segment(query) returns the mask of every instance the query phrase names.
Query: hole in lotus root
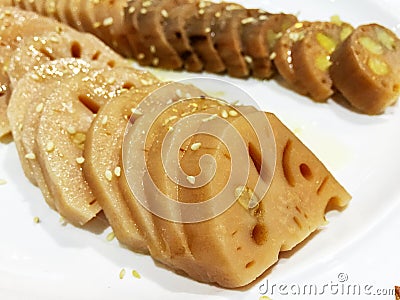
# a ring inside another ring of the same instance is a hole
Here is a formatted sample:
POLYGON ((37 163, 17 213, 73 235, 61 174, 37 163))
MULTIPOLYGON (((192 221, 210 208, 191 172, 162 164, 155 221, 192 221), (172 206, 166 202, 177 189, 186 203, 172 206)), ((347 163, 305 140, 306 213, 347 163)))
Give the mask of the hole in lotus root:
POLYGON ((307 180, 311 180, 312 176, 312 172, 308 165, 304 163, 302 163, 299 167, 301 173, 303 177, 307 180))
POLYGON ((81 58, 82 52, 81 46, 80 43, 75 41, 71 43, 70 52, 71 50, 71 56, 74 58, 81 58))
POLYGON ((266 226, 262 224, 256 224, 253 229, 251 235, 252 238, 257 245, 263 245, 267 240, 268 234, 266 226))

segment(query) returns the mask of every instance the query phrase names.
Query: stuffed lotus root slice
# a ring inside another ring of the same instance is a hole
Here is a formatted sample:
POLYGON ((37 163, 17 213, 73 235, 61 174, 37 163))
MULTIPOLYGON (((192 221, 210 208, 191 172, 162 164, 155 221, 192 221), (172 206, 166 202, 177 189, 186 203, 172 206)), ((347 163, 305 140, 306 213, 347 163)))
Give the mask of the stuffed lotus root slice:
MULTIPOLYGON (((257 165, 257 147, 251 150, 254 163, 250 164, 250 174, 248 182, 240 184, 232 193, 241 196, 226 212, 205 222, 183 225, 192 254, 206 272, 208 278, 192 276, 200 281, 215 282, 225 287, 236 287, 245 285, 251 282, 277 261, 279 252, 291 249, 317 228, 325 223, 325 209, 329 202, 335 201, 338 206, 345 206, 350 198, 349 194, 344 190, 315 156, 273 115, 267 114, 275 136, 277 155, 276 167, 272 183, 267 193, 256 206, 250 205, 258 195, 254 193, 254 185, 259 176, 257 165)), ((181 161, 182 167, 189 172, 195 172, 193 162, 198 162, 198 158, 206 152, 214 156, 218 164, 229 165, 229 158, 224 151, 224 147, 215 147, 217 142, 205 136, 195 139, 205 146, 197 151, 186 151, 181 161)), ((201 201, 220 185, 230 172, 226 169, 216 173, 220 178, 211 182, 206 191, 195 193, 181 189, 180 200, 192 202, 201 201)), ((241 133, 246 142, 257 144, 247 129, 243 118, 239 117, 234 124, 241 133)), ((254 113, 254 120, 259 120, 262 112, 254 113)))
POLYGON ((305 88, 303 92, 311 97, 314 101, 323 102, 327 100, 334 92, 332 86, 332 81, 329 74, 329 68, 331 64, 330 57, 336 48, 346 37, 343 33, 350 34, 353 27, 343 22, 340 26, 334 23, 326 22, 313 22, 305 32, 304 36, 292 45, 292 59, 293 67, 299 86, 305 88))
POLYGON ((400 61, 399 57, 400 41, 396 35, 388 29, 376 24, 369 24, 358 27, 346 41, 336 50, 332 56, 333 65, 330 68, 330 74, 333 80, 335 86, 349 102, 353 107, 363 113, 370 114, 379 114, 383 112, 385 108, 395 103, 400 93, 400 61))
POLYGON ((299 82, 294 70, 292 53, 293 55, 293 45, 298 41, 304 38, 305 33, 312 24, 311 22, 299 22, 294 24, 283 33, 282 37, 278 39, 274 47, 274 64, 277 69, 279 73, 287 84, 296 91, 301 94, 305 94, 306 90, 299 82))

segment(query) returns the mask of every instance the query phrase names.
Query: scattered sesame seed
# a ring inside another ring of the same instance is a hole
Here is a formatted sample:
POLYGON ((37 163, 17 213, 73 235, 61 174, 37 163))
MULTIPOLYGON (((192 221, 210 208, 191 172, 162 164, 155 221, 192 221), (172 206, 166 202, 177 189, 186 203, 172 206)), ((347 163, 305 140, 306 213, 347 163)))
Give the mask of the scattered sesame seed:
POLYGON ((252 64, 253 60, 251 56, 245 55, 247 56, 244 56, 245 61, 249 64, 252 64))
POLYGON ((79 164, 83 164, 85 160, 83 157, 78 157, 77 159, 76 157, 76 162, 79 164))
POLYGON ((202 144, 199 142, 195 143, 194 142, 191 146, 191 150, 195 151, 199 150, 202 144))
POLYGON ((140 60, 144 59, 145 58, 145 54, 144 53, 140 53, 137 55, 137 59, 140 60))
POLYGON ((119 274, 119 278, 122 279, 123 279, 126 273, 126 271, 123 267, 123 270, 122 268, 119 274))
POLYGON ((216 12, 215 15, 216 18, 220 18, 221 16, 221 12, 216 12))
POLYGON ((274 60, 275 59, 277 55, 276 52, 272 52, 269 57, 271 59, 269 60, 274 60))
POLYGON ((297 29, 302 28, 304 24, 301 22, 299 22, 293 25, 293 27, 297 29))
POLYGON ((53 141, 49 141, 46 146, 46 151, 49 152, 53 151, 55 147, 54 143, 53 141))
POLYGON ((170 132, 174 131, 174 127, 170 126, 168 128, 168 132, 170 132))
POLYGON ((228 116, 229 116, 227 111, 226 110, 222 110, 221 115, 223 118, 228 118, 228 116))
POLYGON ((76 130, 74 126, 68 126, 67 128, 67 132, 72 135, 72 134, 76 134, 76 130))
POLYGON ((142 3, 142 7, 148 7, 152 5, 152 1, 151 1, 147 0, 149 1, 145 1, 142 3))
POLYGON ((193 185, 195 182, 195 177, 193 176, 187 176, 187 181, 193 185))
POLYGON ((176 94, 178 97, 182 97, 183 95, 181 90, 179 89, 176 90, 176 94))
POLYGON ((164 9, 162 11, 161 9, 161 14, 164 18, 168 18, 168 16, 169 16, 167 11, 164 9))
POLYGON ((94 22, 93 25, 94 28, 99 28, 101 25, 101 23, 97 21, 98 22, 94 22))
POLYGON ((31 153, 26 154, 25 157, 27 159, 34 160, 36 158, 35 154, 31 152, 31 153))
POLYGON ((209 116, 210 117, 205 118, 201 121, 206 122, 207 122, 212 120, 218 117, 218 115, 217 114, 213 114, 209 116))
POLYGON ((41 222, 40 221, 39 216, 38 218, 37 216, 33 218, 33 222, 37 224, 41 222))
POLYGON ((120 177, 121 175, 121 167, 117 166, 114 170, 114 172, 115 176, 120 177))
POLYGON ((0 185, 4 185, 7 184, 7 181, 3 179, 0 179, 0 185))
POLYGON ((158 66, 159 62, 159 58, 155 57, 154 59, 153 57, 152 63, 154 66, 158 66))
POLYGON ((128 10, 129 14, 130 14, 134 13, 136 9, 137 8, 131 6, 131 8, 130 6, 128 10))
POLYGON ((141 8, 140 13, 142 14, 146 14, 147 13, 147 9, 145 8, 141 8))
POLYGON ((137 115, 143 115, 143 113, 137 108, 132 108, 131 110, 132 114, 137 115))
POLYGON ((229 115, 233 117, 238 116, 238 112, 235 110, 230 110, 229 113, 229 115))
POLYGON ((103 22, 103 26, 108 26, 112 25, 114 20, 113 19, 112 17, 108 17, 104 19, 103 22))
POLYGON ((156 53, 156 49, 155 45, 150 45, 149 49, 151 53, 154 53, 152 54, 156 53))
POLYGON ((35 80, 39 80, 40 79, 38 75, 34 73, 33 72, 30 76, 31 78, 35 80))
POLYGON ((44 103, 41 103, 37 105, 36 108, 36 112, 38 113, 42 112, 44 107, 44 103))
POLYGON ((111 232, 106 236, 106 240, 108 241, 112 241, 115 237, 115 233, 113 231, 111 232))
POLYGON ((253 23, 257 20, 253 17, 249 17, 241 20, 241 24, 246 25, 244 24, 253 23))
POLYGON ((172 115, 174 116, 171 116, 164 121, 163 126, 167 125, 169 122, 174 120, 178 118, 176 115, 172 115))
POLYGON ((205 28, 205 33, 210 33, 211 32, 211 28, 210 27, 206 27, 208 28, 205 28))
POLYGON ((113 180, 112 179, 113 174, 112 173, 110 170, 106 170, 105 173, 105 178, 109 181, 113 180))
POLYGON ((204 9, 199 9, 201 10, 198 10, 199 15, 203 15, 205 13, 204 9))
POLYGON ((141 275, 135 270, 132 270, 132 276, 138 279, 141 279, 141 275))
POLYGON ((108 115, 104 116, 101 123, 103 124, 101 125, 106 125, 108 121, 108 116, 106 116, 108 115))
POLYGON ((266 15, 260 15, 258 19, 261 21, 269 19, 268 18, 268 16, 266 15))

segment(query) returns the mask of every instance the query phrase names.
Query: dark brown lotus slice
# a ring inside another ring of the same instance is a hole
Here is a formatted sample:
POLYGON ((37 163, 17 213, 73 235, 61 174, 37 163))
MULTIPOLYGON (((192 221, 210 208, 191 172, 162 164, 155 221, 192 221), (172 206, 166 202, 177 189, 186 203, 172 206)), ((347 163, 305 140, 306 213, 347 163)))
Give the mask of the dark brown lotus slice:
POLYGON ((203 67, 203 63, 197 55, 194 50, 187 35, 186 28, 187 22, 197 14, 197 9, 194 3, 183 4, 172 9, 168 13, 166 10, 161 12, 164 17, 164 30, 166 38, 181 58, 183 62, 184 67, 187 71, 194 72, 198 72, 202 71, 203 67))
POLYGON ((243 53, 252 70, 252 76, 262 79, 269 79, 274 73, 273 60, 275 55, 274 48, 274 44, 285 30, 297 21, 297 19, 294 15, 279 13, 281 14, 271 14, 262 10, 248 10, 249 14, 248 18, 242 21, 242 41, 243 53))
POLYGON ((212 32, 214 33, 212 38, 214 45, 225 65, 227 69, 228 74, 233 77, 247 77, 249 74, 249 70, 248 65, 244 58, 241 37, 241 28, 242 24, 249 22, 253 20, 251 17, 248 17, 248 11, 241 6, 237 5, 237 6, 230 5, 223 10, 218 20, 211 28, 212 32))
POLYGON ((221 73, 225 71, 226 67, 214 46, 211 35, 211 26, 215 23, 222 12, 228 5, 227 3, 221 3, 217 4, 203 1, 197 4, 197 14, 191 18, 187 20, 186 31, 192 47, 200 59, 203 63, 205 71, 215 73, 221 73))

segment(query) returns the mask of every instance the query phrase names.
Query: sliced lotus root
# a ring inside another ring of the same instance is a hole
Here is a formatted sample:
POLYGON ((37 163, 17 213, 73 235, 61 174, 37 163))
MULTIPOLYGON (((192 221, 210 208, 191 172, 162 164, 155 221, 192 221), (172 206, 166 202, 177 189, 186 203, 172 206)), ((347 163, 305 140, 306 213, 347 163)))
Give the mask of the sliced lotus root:
MULTIPOLYGON (((184 271, 189 274, 195 273, 194 278, 205 276, 206 272, 201 267, 191 253, 184 230, 183 221, 180 209, 175 205, 170 205, 169 201, 178 201, 180 185, 193 185, 193 178, 184 176, 180 178, 179 173, 168 173, 177 168, 179 159, 187 150, 195 151, 202 146, 198 143, 191 143, 190 137, 202 123, 217 116, 228 118, 239 113, 225 102, 209 98, 194 98, 177 103, 170 107, 159 116, 152 125, 148 133, 151 138, 156 131, 155 139, 145 140, 152 145, 147 155, 147 170, 154 186, 146 185, 148 198, 148 209, 160 217, 155 219, 154 223, 166 244, 167 253, 174 269, 184 271)), ((240 107, 241 111, 256 111, 251 107, 240 107)))
POLYGON ((55 206, 61 215, 70 222, 77 225, 83 225, 95 216, 101 210, 84 178, 79 162, 82 157, 83 148, 86 137, 86 133, 97 110, 109 100, 132 88, 136 88, 143 85, 135 69, 120 67, 112 70, 107 70, 94 76, 75 76, 64 81, 62 85, 49 94, 45 100, 37 132, 34 153, 38 159, 47 184, 55 201, 55 206))
POLYGON ((304 88, 304 92, 311 97, 314 101, 323 102, 327 100, 334 92, 332 86, 332 81, 329 74, 329 68, 331 64, 330 57, 333 52, 351 33, 353 29, 349 24, 345 23, 317 22, 313 22, 305 31, 304 37, 295 42, 292 48, 292 61, 293 67, 298 84, 304 88))
MULTIPOLYGON (((168 265, 172 266, 168 246, 168 241, 164 240, 166 238, 164 227, 170 225, 163 220, 145 210, 132 192, 132 190, 138 190, 143 192, 143 185, 140 179, 145 169, 133 167, 140 158, 145 159, 143 148, 147 154, 150 149, 153 142, 158 137, 158 132, 152 132, 147 136, 146 145, 144 141, 144 135, 150 127, 153 121, 162 110, 176 101, 182 99, 202 96, 204 92, 193 86, 180 83, 171 83, 150 94, 137 108, 133 114, 133 123, 127 130, 123 147, 123 163, 124 171, 121 179, 121 185, 126 197, 128 204, 141 231, 146 238, 152 257, 168 265)), ((152 197, 151 193, 145 196, 152 197)), ((144 192, 147 193, 145 188, 144 192)))
MULTIPOLYGON (((215 174, 207 185, 193 189, 180 188, 180 201, 187 203, 201 203, 220 193, 226 197, 216 199, 223 201, 227 199, 225 194, 229 194, 234 204, 221 214, 202 222, 183 225, 191 252, 204 271, 202 277, 191 276, 201 281, 215 282, 222 286, 231 288, 245 285, 251 282, 277 261, 279 252, 291 249, 316 229, 325 223, 325 211, 328 205, 333 204, 342 207, 348 203, 350 196, 315 156, 272 114, 265 114, 271 125, 276 144, 276 163, 275 172, 271 173, 270 164, 263 165, 264 159, 268 159, 269 155, 261 155, 262 148, 257 145, 266 141, 259 140, 252 128, 259 125, 265 117, 264 113, 259 112, 235 118, 231 123, 243 138, 244 148, 248 152, 247 158, 241 161, 241 172, 230 173, 231 168, 236 162, 230 152, 237 147, 229 149, 220 140, 205 134, 200 134, 195 138, 195 143, 201 143, 202 147, 194 151, 186 151, 180 163, 186 174, 196 177, 200 174, 199 161, 205 155, 211 155, 218 165, 215 173, 209 170, 205 175, 215 174), (248 170, 248 176, 245 182, 237 178, 248 170), (272 182, 268 190, 268 178, 273 175, 272 182)), ((220 132, 219 138, 226 143, 230 141, 240 144, 231 131, 217 119, 203 124, 207 133, 211 130, 220 132)), ((202 213, 213 213, 218 207, 219 200, 212 205, 202 206, 202 213)))
POLYGON ((225 3, 218 3, 218 4, 202 1, 197 4, 197 14, 187 21, 186 29, 187 35, 194 50, 203 63, 204 69, 205 71, 215 73, 221 73, 225 71, 226 67, 214 46, 211 35, 211 24, 213 24, 221 14, 224 9, 229 5, 225 3))
POLYGON ((164 30, 166 38, 171 45, 172 45, 183 61, 184 67, 187 71, 194 72, 199 72, 203 70, 203 63, 197 55, 192 47, 188 36, 186 32, 186 24, 192 17, 196 16, 197 12, 195 3, 189 3, 175 7, 168 12, 166 10, 160 12, 164 17, 164 30))
POLYGON ((84 150, 82 162, 85 178, 89 185, 97 201, 102 208, 118 240, 122 243, 136 251, 143 251, 147 250, 147 245, 138 230, 134 216, 130 210, 124 199, 124 195, 119 185, 119 179, 123 171, 121 161, 121 155, 123 139, 127 124, 134 108, 153 90, 159 86, 155 85, 137 89, 132 89, 115 98, 104 105, 98 112, 87 134, 84 150))
POLYGON ((370 114, 378 114, 383 112, 385 108, 395 103, 400 93, 400 41, 398 37, 388 29, 376 24, 369 24, 358 27, 333 54, 331 59, 333 64, 330 68, 330 72, 334 85, 343 95, 348 100, 351 105, 363 113, 370 114))
POLYGON ((47 203, 54 208, 54 201, 50 194, 46 183, 43 177, 39 163, 36 159, 34 152, 35 138, 40 116, 43 108, 43 102, 50 93, 58 86, 63 85, 64 79, 76 76, 80 74, 91 74, 99 72, 104 69, 103 65, 90 64, 84 61, 71 58, 57 60, 41 65, 38 69, 26 74, 19 81, 12 94, 8 108, 8 117, 10 121, 12 134, 24 172, 29 180, 40 188, 47 203))
POLYGON ((297 22, 297 18, 293 15, 280 13, 281 14, 273 14, 260 10, 249 10, 249 15, 247 19, 242 20, 242 41, 243 53, 248 64, 252 71, 252 76, 263 79, 271 77, 274 73, 273 61, 276 55, 274 51, 274 46, 279 39, 286 30, 295 23, 297 22))
POLYGON ((11 59, 8 70, 8 74, 13 85, 27 72, 31 70, 36 66, 55 59, 69 57, 84 59, 88 61, 97 61, 102 62, 110 67, 118 65, 128 65, 127 61, 117 54, 102 42, 91 35, 78 32, 72 29, 65 27, 59 29, 42 35, 38 35, 29 39, 26 39, 14 53, 11 59))

